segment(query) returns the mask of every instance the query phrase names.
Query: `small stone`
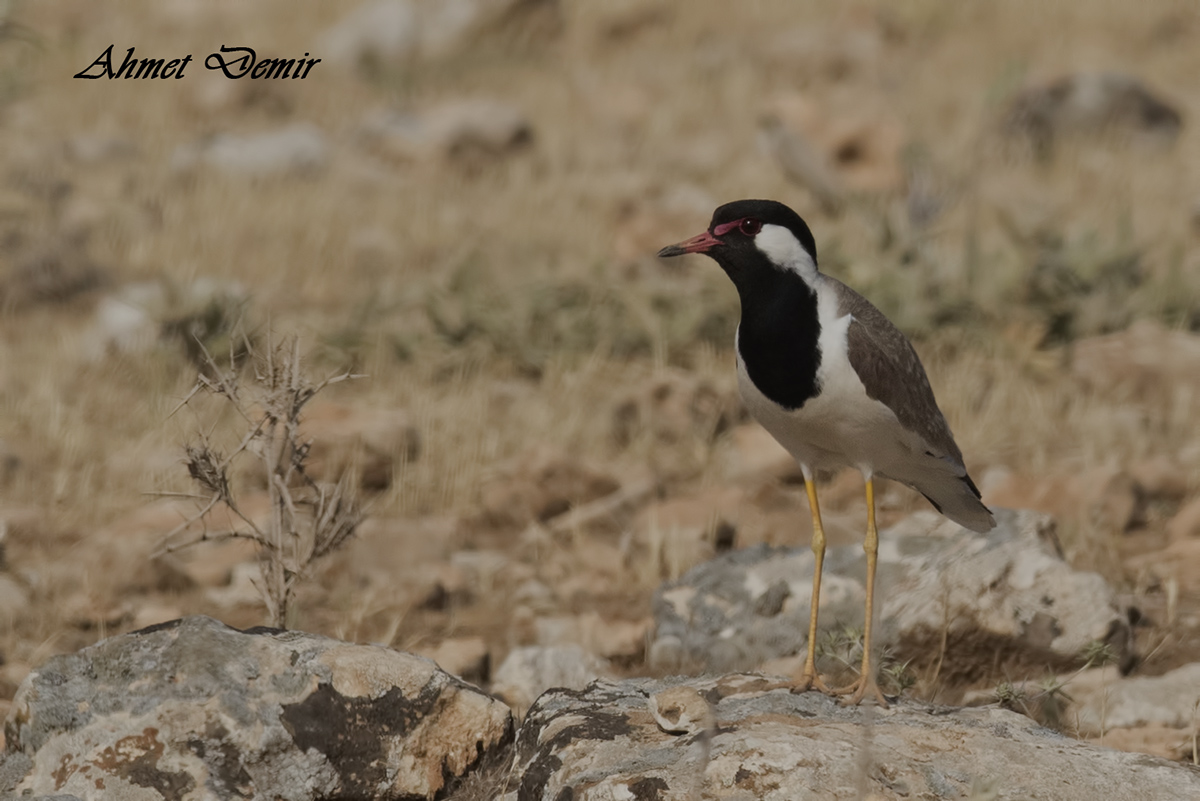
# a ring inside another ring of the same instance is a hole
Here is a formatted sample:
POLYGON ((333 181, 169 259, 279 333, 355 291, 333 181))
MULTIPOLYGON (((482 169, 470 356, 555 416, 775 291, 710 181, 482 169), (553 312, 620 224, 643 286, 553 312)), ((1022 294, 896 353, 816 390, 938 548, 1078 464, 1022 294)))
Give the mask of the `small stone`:
POLYGON ((1115 137, 1120 141, 1132 140, 1162 147, 1174 144, 1182 127, 1182 117, 1178 110, 1160 98, 1135 76, 1120 73, 1080 72, 1023 91, 1014 98, 1003 122, 1003 130, 1008 136, 1023 138, 1040 158, 1051 158, 1063 140, 1105 135, 1115 137))
POLYGON ((520 713, 529 708, 537 697, 552 687, 581 690, 594 680, 608 673, 608 663, 589 653, 577 645, 560 645, 556 646, 531 646, 513 649, 495 672, 491 692, 502 699, 520 713))
POLYGON ((680 637, 673 635, 657 636, 650 647, 647 662, 651 669, 657 672, 677 672, 682 665, 684 653, 683 641, 680 637))
POLYGON ((678 686, 659 691, 650 696, 648 704, 655 721, 663 731, 674 734, 694 734, 709 731, 715 724, 711 703, 694 688, 686 686, 678 686))
POLYGON ((72 159, 84 164, 92 164, 129 159, 137 155, 138 149, 133 140, 120 136, 108 136, 97 134, 85 134, 73 137, 67 141, 67 152, 72 159))
POLYGON ((221 134, 210 139, 178 147, 171 159, 172 168, 178 171, 188 171, 200 165, 212 167, 228 174, 246 177, 258 177, 289 174, 310 175, 324 167, 329 158, 329 148, 324 135, 317 127, 309 123, 296 123, 274 131, 248 135, 221 134))
POLYGON ((783 608, 785 602, 791 595, 791 589, 787 582, 780 580, 771 585, 755 602, 755 613, 761 616, 770 617, 777 615, 783 608))
POLYGON ((510 154, 526 147, 533 142, 533 128, 527 117, 516 107, 498 100, 477 98, 450 101, 420 112, 394 111, 378 112, 368 117, 363 127, 364 138, 380 155, 405 161, 414 161, 436 156, 453 160, 493 158, 510 154))
POLYGON ((200 336, 205 347, 214 352, 234 321, 245 318, 249 304, 249 297, 244 288, 235 281, 218 281, 201 277, 186 285, 172 285, 163 281, 148 281, 126 284, 104 295, 97 304, 92 325, 84 337, 85 354, 92 360, 99 360, 113 353, 136 354, 164 346, 181 347, 190 357, 202 357, 195 337, 200 336))

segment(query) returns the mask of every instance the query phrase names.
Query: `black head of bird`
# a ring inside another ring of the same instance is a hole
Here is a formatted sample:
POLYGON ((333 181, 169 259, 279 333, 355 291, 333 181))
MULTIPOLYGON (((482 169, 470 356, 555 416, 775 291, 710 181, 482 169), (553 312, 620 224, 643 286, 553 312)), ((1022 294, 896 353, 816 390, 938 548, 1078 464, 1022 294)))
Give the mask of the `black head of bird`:
POLYGON ((662 248, 658 257, 678 256, 687 253, 703 253, 714 259, 726 272, 736 285, 756 269, 771 267, 777 270, 786 268, 797 260, 810 262, 815 270, 817 254, 815 240, 806 222, 795 212, 784 204, 770 200, 741 200, 718 206, 706 231, 688 240, 662 248))

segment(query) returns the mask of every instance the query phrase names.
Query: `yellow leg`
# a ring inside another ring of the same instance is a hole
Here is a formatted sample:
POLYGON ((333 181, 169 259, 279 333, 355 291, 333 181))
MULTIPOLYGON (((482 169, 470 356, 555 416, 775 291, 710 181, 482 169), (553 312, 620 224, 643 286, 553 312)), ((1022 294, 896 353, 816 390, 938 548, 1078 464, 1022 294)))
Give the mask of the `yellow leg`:
POLYGON ((803 692, 811 688, 827 693, 831 692, 817 673, 815 667, 815 656, 820 590, 823 563, 826 547, 826 540, 822 525, 815 485, 809 472, 806 468, 804 472, 805 484, 813 520, 813 531, 811 545, 815 557, 806 658, 801 674, 795 686, 795 690, 803 692))
POLYGON ((888 702, 877 685, 871 660, 872 649, 871 640, 873 621, 873 605, 878 546, 878 534, 876 526, 873 478, 867 477, 865 486, 866 500, 868 511, 868 528, 864 546, 867 563, 867 567, 863 653, 860 675, 856 681, 847 687, 837 689, 836 694, 851 694, 843 703, 855 706, 870 694, 881 707, 888 708, 888 702))

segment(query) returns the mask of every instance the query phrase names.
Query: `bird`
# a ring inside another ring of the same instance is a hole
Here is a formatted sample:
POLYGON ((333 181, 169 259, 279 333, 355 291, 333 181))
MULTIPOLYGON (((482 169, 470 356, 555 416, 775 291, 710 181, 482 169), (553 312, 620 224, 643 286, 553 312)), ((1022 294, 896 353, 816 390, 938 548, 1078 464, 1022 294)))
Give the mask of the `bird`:
POLYGON ((908 338, 867 299, 837 279, 818 271, 816 242, 806 222, 788 206, 773 200, 743 199, 719 206, 704 233, 659 250, 660 259, 699 252, 715 260, 732 282, 740 298, 741 316, 734 338, 739 392, 750 414, 799 462, 813 521, 814 569, 806 657, 793 689, 800 692, 814 689, 844 698, 843 703, 856 706, 869 697, 882 707, 889 705, 873 674, 871 641, 878 546, 874 478, 878 476, 900 482, 922 494, 942 515, 972 531, 983 533, 995 527, 995 519, 966 470, 961 452, 937 402, 923 365, 908 338), (865 612, 862 661, 858 678, 846 687, 829 688, 815 669, 815 650, 822 569, 826 546, 814 477, 819 473, 849 467, 863 474, 867 510, 865 612))

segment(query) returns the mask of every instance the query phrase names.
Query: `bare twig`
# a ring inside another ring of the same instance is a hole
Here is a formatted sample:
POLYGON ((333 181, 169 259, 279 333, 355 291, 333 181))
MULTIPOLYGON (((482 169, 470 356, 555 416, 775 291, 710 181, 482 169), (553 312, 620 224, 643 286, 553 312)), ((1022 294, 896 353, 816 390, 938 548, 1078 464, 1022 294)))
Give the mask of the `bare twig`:
POLYGON ((220 502, 220 498, 210 497, 206 506, 195 515, 186 519, 162 537, 152 554, 153 559, 171 551, 168 547, 168 543, 177 535, 190 528, 205 517, 220 502))
POLYGON ((201 342, 196 343, 204 361, 195 386, 172 414, 202 392, 224 398, 248 426, 233 449, 225 456, 212 446, 208 434, 186 447, 186 463, 190 477, 203 491, 202 495, 175 494, 203 501, 203 506, 164 536, 154 555, 163 556, 201 543, 237 539, 250 540, 260 551, 262 577, 255 585, 263 596, 273 626, 286 627, 294 585, 318 561, 346 543, 356 531, 365 513, 348 474, 331 487, 322 485, 308 475, 307 462, 311 443, 300 432, 301 414, 306 404, 328 386, 357 376, 347 372, 334 374, 315 384, 304 374, 299 340, 290 337, 275 345, 268 331, 266 350, 257 353, 247 339, 244 344, 252 358, 254 381, 242 384, 235 367, 221 369, 201 342), (258 466, 267 488, 270 512, 266 522, 257 521, 244 512, 231 478, 235 463, 245 459, 258 466), (210 531, 206 526, 207 518, 220 506, 237 518, 239 528, 210 531), (179 540, 184 533, 200 528, 199 533, 179 540))
POLYGON ((252 533, 235 530, 229 530, 217 532, 212 532, 205 530, 197 538, 183 542, 168 544, 156 551, 153 557, 157 558, 168 555, 204 542, 219 542, 234 539, 245 539, 257 543, 260 539, 252 533))

